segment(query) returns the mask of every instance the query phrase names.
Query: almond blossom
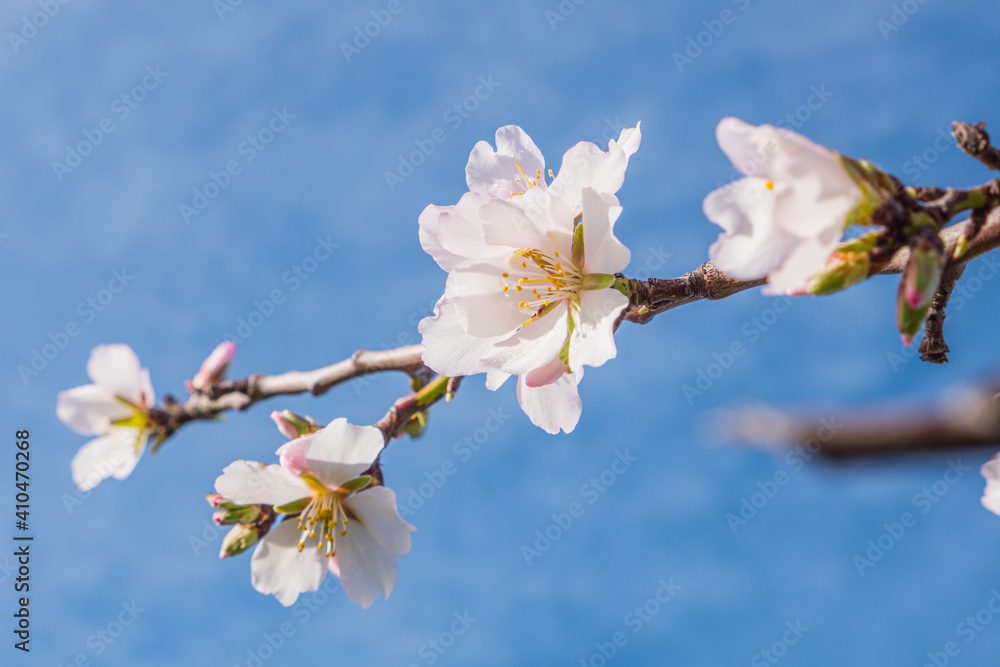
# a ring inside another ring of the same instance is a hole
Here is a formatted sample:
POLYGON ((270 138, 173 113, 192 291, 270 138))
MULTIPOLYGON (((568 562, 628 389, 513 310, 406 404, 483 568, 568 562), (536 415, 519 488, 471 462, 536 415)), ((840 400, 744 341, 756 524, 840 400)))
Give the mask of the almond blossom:
POLYGON ((228 341, 219 344, 203 362, 197 374, 190 380, 185 381, 185 385, 189 392, 200 391, 214 383, 221 382, 225 377, 229 365, 236 353, 237 347, 235 342, 228 341))
POLYGON ((981 467, 981 472, 987 483, 981 501, 983 506, 987 509, 999 515, 1000 515, 1000 454, 997 454, 981 467))
POLYGON ((421 245, 449 275, 446 291, 435 307, 435 315, 421 321, 426 364, 438 373, 456 376, 487 372, 487 388, 496 389, 512 375, 518 375, 517 397, 533 423, 551 433, 574 430, 582 408, 577 389, 584 365, 599 366, 616 355, 612 326, 629 299, 613 287, 614 274, 626 268, 630 251, 613 236, 613 225, 622 210, 614 194, 621 187, 628 161, 642 139, 638 127, 627 129, 603 151, 590 142, 581 142, 565 153, 559 174, 548 184, 543 156, 527 134, 517 126, 505 126, 496 132, 497 149, 482 141, 472 151, 466 171, 469 191, 452 207, 428 206, 419 217, 421 245))
POLYGON ((710 259, 718 267, 736 279, 751 280, 767 276, 768 284, 764 291, 769 294, 803 293, 808 280, 817 272, 832 253, 861 206, 870 204, 870 194, 859 186, 847 169, 841 155, 789 130, 766 125, 755 126, 729 116, 720 121, 716 133, 719 145, 735 166, 746 176, 709 194, 702 203, 705 216, 725 230, 709 250, 710 259))
POLYGON ((73 458, 71 465, 73 479, 81 491, 88 491, 109 476, 119 479, 128 477, 140 458, 153 425, 148 415, 155 399, 147 368, 141 368, 135 352, 126 344, 98 345, 93 349, 87 364, 87 373, 93 383, 59 393, 56 411, 59 419, 79 434, 100 436, 84 445, 73 458))
POLYGON ((394 492, 383 486, 372 485, 373 479, 365 474, 385 444, 381 430, 371 426, 357 427, 340 418, 321 430, 286 443, 278 451, 281 465, 270 465, 249 461, 235 461, 216 481, 216 492, 237 505, 268 504, 281 514, 298 514, 275 525, 259 542, 251 559, 252 586, 261 593, 274 595, 284 606, 292 606, 300 593, 318 590, 328 570, 339 577, 350 601, 366 609, 383 593, 387 599, 394 587, 398 571, 396 559, 409 552, 411 545, 410 531, 416 529, 399 516, 394 492))

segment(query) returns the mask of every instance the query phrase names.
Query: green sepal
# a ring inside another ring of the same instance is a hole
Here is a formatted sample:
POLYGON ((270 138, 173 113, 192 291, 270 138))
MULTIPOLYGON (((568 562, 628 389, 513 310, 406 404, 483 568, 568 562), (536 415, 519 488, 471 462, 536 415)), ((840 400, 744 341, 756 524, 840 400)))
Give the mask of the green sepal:
POLYGON ((585 262, 584 233, 582 222, 582 216, 578 216, 575 222, 573 237, 572 252, 571 258, 573 263, 578 267, 583 267, 585 262))
POLYGON ((214 513, 213 520, 220 525, 247 524, 254 522, 262 511, 258 505, 248 505, 235 509, 222 511, 214 513))
POLYGON ((220 558, 236 556, 245 551, 255 544, 259 539, 259 533, 255 526, 237 525, 232 528, 224 538, 220 552, 220 558))
POLYGON ((311 501, 311 498, 307 497, 278 506, 274 506, 275 512, 286 514, 298 514, 305 510, 311 501))
POLYGON ((604 289, 614 286, 616 279, 613 274, 597 273, 584 275, 581 289, 585 290, 597 290, 604 289))
POLYGON ((373 478, 369 475, 362 475, 342 484, 340 488, 350 493, 355 493, 364 489, 371 485, 373 478))

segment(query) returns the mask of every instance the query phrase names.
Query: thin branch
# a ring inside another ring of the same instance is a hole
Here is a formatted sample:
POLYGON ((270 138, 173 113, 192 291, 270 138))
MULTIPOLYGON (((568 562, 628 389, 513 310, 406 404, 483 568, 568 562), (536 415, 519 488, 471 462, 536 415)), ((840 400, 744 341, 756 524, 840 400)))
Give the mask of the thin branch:
POLYGON ((422 358, 424 348, 420 345, 412 345, 383 351, 358 351, 349 359, 315 370, 303 372, 293 371, 277 375, 253 375, 247 378, 212 385, 204 392, 195 392, 183 405, 169 397, 165 400, 163 410, 154 411, 153 415, 160 425, 158 436, 167 437, 183 424, 196 420, 212 419, 229 410, 245 410, 255 403, 280 395, 309 393, 313 395, 321 395, 337 385, 353 378, 368 374, 391 370, 400 371, 413 375, 425 370, 422 358))
MULTIPOLYGON (((633 303, 624 320, 644 324, 659 314, 677 307, 705 299, 718 300, 766 284, 764 279, 748 281, 733 279, 710 262, 706 262, 695 270, 670 281, 670 287, 677 294, 672 298, 666 298, 654 303, 633 303)), ((941 231, 941 238, 944 243, 946 254, 949 258, 946 270, 961 266, 978 257, 1000 247, 1000 209, 992 209, 979 232, 972 236, 974 226, 970 219, 950 226, 941 231), (958 258, 954 257, 954 252, 963 236, 968 242, 968 250, 958 258)), ((909 248, 905 247, 895 252, 873 275, 901 274, 910 256, 909 248)))
POLYGON ((981 162, 989 169, 1000 170, 1000 151, 991 145, 989 134, 985 130, 986 121, 975 124, 970 124, 959 122, 952 122, 952 134, 958 146, 962 151, 981 162))
POLYGON ((956 283, 964 272, 966 264, 957 264, 948 268, 942 275, 941 283, 929 308, 925 324, 925 333, 919 349, 921 360, 932 363, 944 363, 948 361, 947 354, 950 350, 944 338, 943 328, 946 315, 945 310, 956 283))

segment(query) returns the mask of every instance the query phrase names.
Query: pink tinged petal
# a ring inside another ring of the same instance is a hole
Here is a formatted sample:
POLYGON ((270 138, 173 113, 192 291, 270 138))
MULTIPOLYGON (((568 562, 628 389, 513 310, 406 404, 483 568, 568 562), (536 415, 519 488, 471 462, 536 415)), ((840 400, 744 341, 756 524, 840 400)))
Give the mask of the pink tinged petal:
POLYGON ((301 534, 296 519, 290 518, 273 527, 257 546, 251 560, 251 579, 253 587, 260 593, 273 594, 283 606, 292 606, 300 593, 316 591, 322 582, 327 568, 327 560, 320 549, 307 547, 300 552, 298 546, 301 534))
POLYGON ((275 423, 279 431, 288 438, 295 439, 299 437, 298 431, 293 424, 286 419, 280 411, 272 411, 270 417, 275 423))
POLYGON ((276 453, 279 457, 280 465, 297 475, 310 470, 306 457, 306 449, 314 434, 309 434, 290 441, 279 447, 276 453))
POLYGON ((425 364, 437 373, 453 377, 472 375, 487 370, 482 363, 483 357, 489 352, 496 341, 503 338, 480 338, 469 335, 463 328, 454 305, 446 298, 442 298, 435 307, 435 315, 422 320, 418 326, 424 347, 423 360, 425 364))
POLYGON ((552 383, 556 381, 569 371, 562 359, 556 358, 551 362, 542 367, 529 372, 524 377, 526 386, 532 388, 541 387, 552 383))
POLYGON ((92 351, 87 364, 87 372, 92 381, 114 395, 122 397, 136 404, 142 402, 143 382, 139 359, 129 346, 121 344, 98 345, 92 351))
POLYGON ((628 297, 616 290, 609 289, 581 291, 580 296, 580 309, 579 318, 571 338, 569 353, 570 366, 575 369, 583 365, 597 367, 616 356, 613 327, 615 321, 621 312, 628 304, 628 297))
POLYGON ((622 210, 614 196, 605 194, 600 194, 591 188, 585 188, 582 193, 584 246, 586 273, 598 273, 615 274, 625 269, 630 259, 630 250, 613 235, 613 227, 622 210))
POLYGON ((138 429, 128 428, 116 428, 108 435, 92 440, 83 446, 72 459, 71 466, 73 480, 81 491, 89 491, 105 478, 125 479, 134 469, 140 457, 145 443, 145 438, 138 429))
POLYGON ((496 151, 485 141, 478 142, 472 150, 466 169, 467 183, 470 190, 474 192, 484 192, 495 198, 506 199, 513 193, 528 191, 530 186, 525 182, 525 176, 533 181, 538 180, 541 188, 545 173, 544 159, 541 152, 527 134, 519 126, 509 125, 498 129, 496 133, 496 151))
POLYGON ((58 418, 74 431, 83 435, 98 435, 107 433, 111 428, 112 421, 128 418, 133 414, 133 410, 119 401, 105 388, 94 384, 90 384, 60 392, 58 396, 56 411, 58 418))
POLYGON ((557 357, 565 343, 568 333, 568 308, 565 300, 558 303, 552 311, 524 327, 513 336, 495 344, 489 355, 484 359, 484 363, 497 370, 514 375, 522 375, 547 364, 557 357))
POLYGON ((356 426, 348 423, 345 418, 338 418, 321 430, 314 434, 306 449, 306 457, 309 468, 324 485, 333 489, 361 474, 371 466, 385 444, 384 436, 380 430, 371 426, 356 426))
POLYGON ((494 391, 501 387, 511 376, 511 374, 500 370, 491 369, 486 372, 486 378, 485 385, 490 391, 494 391))
POLYGON ((226 369, 236 354, 236 344, 229 340, 218 345, 213 351, 203 362, 198 372, 192 380, 192 385, 197 389, 202 388, 214 382, 224 379, 226 369))
POLYGON ((986 486, 981 501, 983 506, 987 509, 997 514, 1000 514, 1000 454, 997 454, 981 467, 981 473, 986 481, 986 486))
POLYGON ((279 465, 266 465, 261 463, 243 460, 238 460, 226 467, 215 483, 216 492, 236 504, 267 504, 279 506, 311 496, 315 493, 297 474, 279 465))
POLYGON ((767 188, 765 179, 747 177, 711 192, 703 201, 703 210, 708 219, 722 227, 724 232, 709 249, 709 257, 716 266, 734 278, 745 280, 758 279, 779 268, 801 241, 799 237, 791 234, 775 223, 773 216, 774 194, 767 188))
POLYGON ((520 377, 517 386, 517 397, 522 409, 534 424, 551 434, 557 434, 561 430, 567 433, 572 432, 577 424, 582 411, 582 402, 579 396, 577 386, 583 375, 582 367, 575 372, 565 374, 553 383, 537 388, 528 387, 524 376, 520 377))
POLYGON ((411 547, 411 538, 409 533, 417 529, 401 518, 398 513, 395 493, 389 488, 382 486, 375 486, 367 489, 347 499, 345 504, 358 518, 379 545, 391 555, 398 558, 407 554, 411 547))
POLYGON ((337 552, 336 562, 339 569, 342 586, 349 599, 355 604, 366 609, 370 607, 376 598, 384 594, 387 599, 394 587, 398 576, 398 564, 395 558, 381 547, 365 526, 357 522, 348 522, 346 536, 337 536, 336 546, 337 552))

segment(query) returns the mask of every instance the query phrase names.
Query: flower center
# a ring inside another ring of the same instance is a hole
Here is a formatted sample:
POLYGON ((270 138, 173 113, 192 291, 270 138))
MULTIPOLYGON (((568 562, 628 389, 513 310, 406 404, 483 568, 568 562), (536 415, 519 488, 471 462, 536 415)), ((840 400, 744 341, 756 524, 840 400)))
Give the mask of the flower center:
POLYGON ((329 558, 336 555, 335 546, 339 523, 343 524, 339 531, 341 537, 345 536, 348 520, 346 511, 343 505, 341 496, 334 492, 324 492, 314 496, 309 504, 301 513, 298 518, 299 529, 303 531, 298 544, 299 553, 304 550, 307 540, 317 539, 317 549, 325 549, 324 555, 329 558))
MULTIPOLYGON (((537 168, 533 179, 529 178, 524 172, 520 164, 515 162, 517 169, 521 176, 520 178, 515 178, 514 182, 521 188, 530 189, 536 187, 548 187, 542 175, 542 171, 537 168)), ((510 198, 524 194, 524 189, 510 192, 510 198)), ((550 178, 554 175, 550 168, 547 173, 550 178)))
POLYGON ((500 275, 506 280, 500 291, 505 293, 516 292, 525 299, 518 302, 518 307, 524 309, 533 315, 524 325, 545 314, 545 309, 553 306, 561 300, 575 297, 580 290, 584 279, 582 272, 571 262, 562 263, 559 251, 554 251, 551 255, 536 249, 527 248, 516 251, 511 260, 514 273, 504 272, 500 275))

